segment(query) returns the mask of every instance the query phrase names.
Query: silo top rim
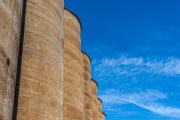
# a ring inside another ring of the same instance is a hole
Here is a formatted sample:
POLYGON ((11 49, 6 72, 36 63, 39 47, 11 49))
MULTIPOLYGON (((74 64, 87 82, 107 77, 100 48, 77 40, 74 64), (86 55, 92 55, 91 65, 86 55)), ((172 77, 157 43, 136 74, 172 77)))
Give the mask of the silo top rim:
POLYGON ((91 64, 91 59, 89 55, 83 51, 81 50, 82 53, 88 56, 88 57, 90 61, 91 64))
POLYGON ((101 99, 99 97, 98 99, 101 103, 102 104, 103 103, 101 99))
POLYGON ((68 9, 69 8, 63 8, 68 11, 73 15, 75 16, 78 21, 80 25, 81 30, 82 30, 82 26, 81 22, 79 18, 73 11, 68 9))
POLYGON ((91 80, 96 84, 97 88, 98 86, 97 80, 96 82, 92 77, 91 80))
POLYGON ((106 115, 103 111, 102 113, 106 118, 106 115))

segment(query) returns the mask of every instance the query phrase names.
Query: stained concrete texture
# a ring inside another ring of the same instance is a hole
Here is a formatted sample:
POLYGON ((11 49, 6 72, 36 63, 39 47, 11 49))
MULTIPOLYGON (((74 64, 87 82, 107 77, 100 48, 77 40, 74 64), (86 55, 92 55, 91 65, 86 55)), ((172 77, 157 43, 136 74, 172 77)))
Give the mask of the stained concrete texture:
POLYGON ((106 115, 102 113, 102 101, 97 98, 97 83, 91 77, 91 59, 87 54, 81 51, 81 23, 78 17, 71 11, 67 9, 64 10, 64 0, 25 0, 24 7, 23 6, 23 0, 0 0, 0 75, 0 120, 11 120, 12 118, 14 94, 16 80, 16 76, 18 78, 20 72, 20 79, 17 80, 16 95, 13 119, 15 115, 17 120, 105 120, 106 115), (23 45, 19 45, 20 41, 20 34, 25 36, 21 38, 23 45), (23 16, 25 15, 25 19, 23 18, 23 22, 21 21, 22 15, 22 8, 23 10, 23 16), (18 58, 22 58, 22 62, 17 62, 18 58), (22 50, 22 56, 17 52, 22 50), (21 23, 23 28, 20 33, 21 23))
POLYGON ((82 69, 81 66, 81 44, 80 46, 81 41, 80 36, 81 30, 81 26, 76 16, 70 11, 66 9, 65 8, 64 15, 64 97, 63 112, 64 120, 82 120, 82 98, 81 79, 82 69))
POLYGON ((22 60, 21 73, 19 93, 18 107, 17 114, 17 120, 63 120, 62 116, 63 96, 63 24, 64 0, 27 0, 26 14, 25 23, 24 40, 22 60))
POLYGON ((88 56, 86 55, 88 54, 82 53, 82 78, 83 80, 82 85, 83 101, 83 120, 93 120, 92 109, 92 94, 91 83, 90 64, 90 60, 88 56))
POLYGON ((20 33, 21 23, 22 12, 23 0, 0 0, 0 120, 11 120, 12 118, 13 106, 14 96, 14 92, 16 80, 17 65, 18 55, 20 37, 20 33))

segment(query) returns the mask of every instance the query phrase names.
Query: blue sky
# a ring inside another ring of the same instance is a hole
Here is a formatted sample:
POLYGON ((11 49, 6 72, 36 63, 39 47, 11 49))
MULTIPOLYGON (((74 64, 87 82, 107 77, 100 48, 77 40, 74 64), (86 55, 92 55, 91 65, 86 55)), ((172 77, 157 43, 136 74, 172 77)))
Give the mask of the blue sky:
POLYGON ((180 0, 110 0, 112 1, 104 0, 65 0, 65 6, 75 12, 81 20, 82 24, 82 49, 89 54, 92 60, 92 77, 99 83, 98 92, 99 97, 103 100, 103 110, 107 115, 107 120, 180 120, 180 21, 180 0))

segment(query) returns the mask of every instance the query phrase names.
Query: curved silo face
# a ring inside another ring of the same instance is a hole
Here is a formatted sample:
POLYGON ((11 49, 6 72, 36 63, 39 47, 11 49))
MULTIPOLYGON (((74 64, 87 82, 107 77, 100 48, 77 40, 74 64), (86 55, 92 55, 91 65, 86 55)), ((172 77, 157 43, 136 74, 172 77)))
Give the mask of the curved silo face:
POLYGON ((106 120, 106 114, 104 113, 102 113, 102 120, 106 120))
POLYGON ((82 53, 82 82, 83 80, 82 84, 83 100, 83 120, 93 120, 92 111, 92 96, 91 83, 90 64, 90 58, 86 55, 88 54, 82 53))
POLYGON ((62 120, 63 92, 63 23, 64 1, 62 0, 27 0, 26 12, 25 25, 24 42, 23 47, 22 61, 20 83, 19 94, 17 116, 17 120, 62 120))
POLYGON ((1 0, 0 3, 0 120, 11 120, 12 118, 13 106, 14 96, 14 92, 16 80, 17 65, 18 57, 19 44, 20 38, 21 18, 22 14, 23 0, 1 0))
POLYGON ((103 120, 103 118, 102 114, 103 116, 102 111, 102 101, 99 97, 98 99, 98 103, 97 101, 98 105, 98 108, 99 120, 103 120))
POLYGON ((80 36, 81 30, 81 25, 79 20, 75 14, 71 11, 67 9, 65 9, 64 12, 64 97, 63 112, 64 120, 82 120, 82 98, 81 79, 81 40, 80 36))
POLYGON ((98 101, 97 96, 97 82, 96 81, 92 79, 91 82, 92 96, 92 110, 93 120, 98 120, 99 116, 98 111, 98 104, 97 101, 98 103, 97 99, 98 101))

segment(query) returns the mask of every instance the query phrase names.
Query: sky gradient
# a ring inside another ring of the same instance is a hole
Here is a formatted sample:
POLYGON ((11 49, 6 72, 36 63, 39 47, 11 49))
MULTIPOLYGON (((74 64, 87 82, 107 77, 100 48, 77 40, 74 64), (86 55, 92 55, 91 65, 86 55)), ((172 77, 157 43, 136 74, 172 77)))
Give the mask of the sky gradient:
POLYGON ((79 17, 82 23, 82 49, 91 57, 92 61, 91 69, 92 77, 99 83, 98 94, 103 101, 103 110, 107 115, 106 120, 180 120, 180 21, 180 0, 113 0, 109 1, 103 0, 81 0, 75 1, 65 0, 65 6, 75 12, 79 17))

